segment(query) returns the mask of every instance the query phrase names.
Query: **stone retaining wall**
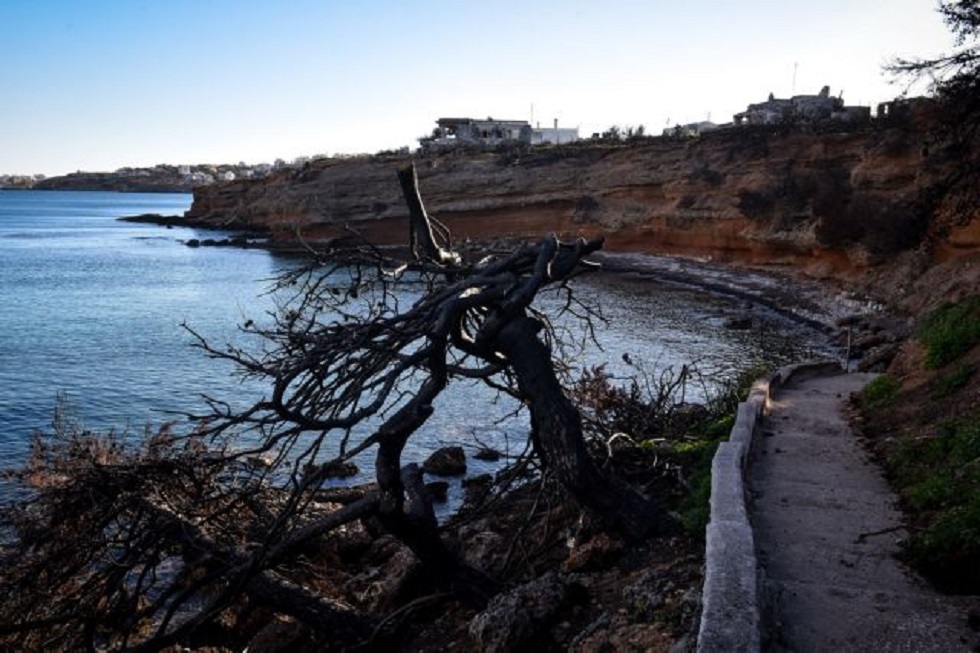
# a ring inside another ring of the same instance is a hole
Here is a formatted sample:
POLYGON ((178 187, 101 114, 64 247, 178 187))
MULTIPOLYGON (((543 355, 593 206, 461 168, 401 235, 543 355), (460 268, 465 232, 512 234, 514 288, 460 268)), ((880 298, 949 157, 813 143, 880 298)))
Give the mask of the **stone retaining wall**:
POLYGON ((739 403, 736 419, 728 441, 721 443, 713 459, 710 504, 710 520, 706 529, 706 549, 705 578, 702 596, 702 613, 696 650, 706 652, 756 652, 760 650, 760 620, 758 586, 758 567, 751 524, 748 518, 744 473, 749 459, 753 438, 761 428, 762 420, 776 391, 794 379, 842 373, 839 363, 822 361, 784 367, 769 377, 755 382, 746 401, 739 403))

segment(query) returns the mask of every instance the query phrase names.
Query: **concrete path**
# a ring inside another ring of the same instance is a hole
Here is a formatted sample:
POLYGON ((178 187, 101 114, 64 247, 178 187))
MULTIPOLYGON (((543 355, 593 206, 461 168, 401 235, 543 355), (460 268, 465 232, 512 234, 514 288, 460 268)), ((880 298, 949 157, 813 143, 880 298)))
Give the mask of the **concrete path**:
POLYGON ((968 612, 979 607, 976 598, 939 596, 896 559, 900 542, 905 536, 895 498, 879 470, 848 425, 842 411, 848 397, 869 382, 874 375, 852 374, 804 379, 780 390, 755 444, 748 474, 750 509, 761 573, 762 646, 765 651, 835 652, 846 651, 980 651, 980 634, 969 627, 968 612))

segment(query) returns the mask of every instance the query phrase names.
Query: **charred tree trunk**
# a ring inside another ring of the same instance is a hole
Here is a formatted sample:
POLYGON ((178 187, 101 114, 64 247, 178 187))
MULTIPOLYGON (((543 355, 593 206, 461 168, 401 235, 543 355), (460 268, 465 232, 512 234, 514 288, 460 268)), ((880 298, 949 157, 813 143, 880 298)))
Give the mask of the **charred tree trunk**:
POLYGON ((410 401, 390 418, 378 431, 380 443, 376 461, 376 476, 381 492, 379 520, 386 530, 407 545, 420 560, 432 584, 441 589, 449 589, 466 602, 476 607, 483 607, 493 593, 493 584, 486 576, 462 563, 446 546, 438 531, 438 526, 431 503, 425 492, 421 470, 415 465, 401 466, 401 454, 408 439, 433 413, 432 403, 446 386, 447 376, 445 361, 437 354, 429 358, 428 369, 430 376, 410 401))
MULTIPOLYGON (((518 279, 497 303, 480 329, 474 351, 491 363, 497 363, 497 352, 502 353, 517 379, 519 392, 528 403, 531 411, 533 443, 544 464, 555 471, 559 480, 580 504, 596 513, 599 518, 631 537, 640 538, 675 530, 675 520, 628 486, 602 473, 586 450, 580 415, 566 396, 554 371, 551 353, 538 337, 541 324, 526 315, 527 308, 543 285, 569 278, 588 265, 583 258, 602 247, 602 239, 562 244, 552 235, 538 246, 536 259, 529 275, 518 279)), ((430 218, 422 205, 415 169, 413 165, 398 171, 398 177, 409 209, 411 245, 416 257, 444 264, 451 260, 458 261, 457 253, 442 249, 433 237, 430 218)))
POLYGON ((554 471, 560 481, 581 505, 591 510, 608 525, 638 539, 671 531, 676 528, 674 519, 628 486, 601 472, 587 451, 583 435, 580 415, 566 396, 554 372, 550 352, 537 336, 541 324, 523 314, 503 327, 496 339, 499 349, 506 357, 516 377, 521 395, 525 397, 530 408, 535 445, 545 465, 554 471))
POLYGON ((442 265, 460 265, 461 259, 457 253, 440 245, 435 238, 434 229, 438 231, 447 246, 450 246, 448 229, 429 216, 424 207, 418 188, 416 170, 413 163, 406 167, 398 170, 398 178, 409 213, 409 237, 411 251, 416 260, 426 260, 442 265))

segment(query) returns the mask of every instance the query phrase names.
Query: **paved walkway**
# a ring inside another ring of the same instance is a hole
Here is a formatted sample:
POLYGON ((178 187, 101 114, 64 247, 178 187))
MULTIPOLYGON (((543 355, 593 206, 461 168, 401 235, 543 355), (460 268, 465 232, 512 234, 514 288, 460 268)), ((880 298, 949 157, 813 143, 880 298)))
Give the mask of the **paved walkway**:
POLYGON ((906 536, 892 491, 842 415, 846 399, 874 377, 865 373, 805 379, 780 390, 754 451, 749 473, 750 509, 761 573, 762 633, 763 651, 837 652, 846 651, 980 651, 980 634, 968 626, 968 611, 980 607, 976 598, 939 596, 897 561, 898 542, 906 536))

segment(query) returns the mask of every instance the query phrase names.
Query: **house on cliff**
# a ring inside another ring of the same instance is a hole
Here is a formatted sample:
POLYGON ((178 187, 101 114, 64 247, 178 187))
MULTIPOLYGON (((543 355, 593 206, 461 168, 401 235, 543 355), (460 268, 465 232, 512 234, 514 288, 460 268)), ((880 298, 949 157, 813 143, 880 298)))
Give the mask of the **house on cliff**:
POLYGON ((449 148, 466 145, 491 147, 509 142, 537 145, 550 143, 557 144, 572 142, 578 140, 578 128, 559 128, 556 119, 553 128, 532 127, 526 120, 498 120, 488 117, 487 119, 459 118, 438 118, 436 127, 430 136, 419 139, 422 148, 449 148))
POLYGON ((797 95, 787 99, 775 98, 771 92, 767 101, 749 105, 746 111, 734 115, 734 125, 766 125, 790 123, 815 123, 833 120, 852 123, 870 120, 870 108, 859 106, 845 106, 842 97, 831 97, 829 86, 824 86, 817 95, 797 95))
POLYGON ((686 138, 696 138, 710 131, 714 131, 728 125, 719 125, 710 121, 700 121, 681 125, 679 124, 672 127, 665 128, 662 133, 663 137, 686 138))

